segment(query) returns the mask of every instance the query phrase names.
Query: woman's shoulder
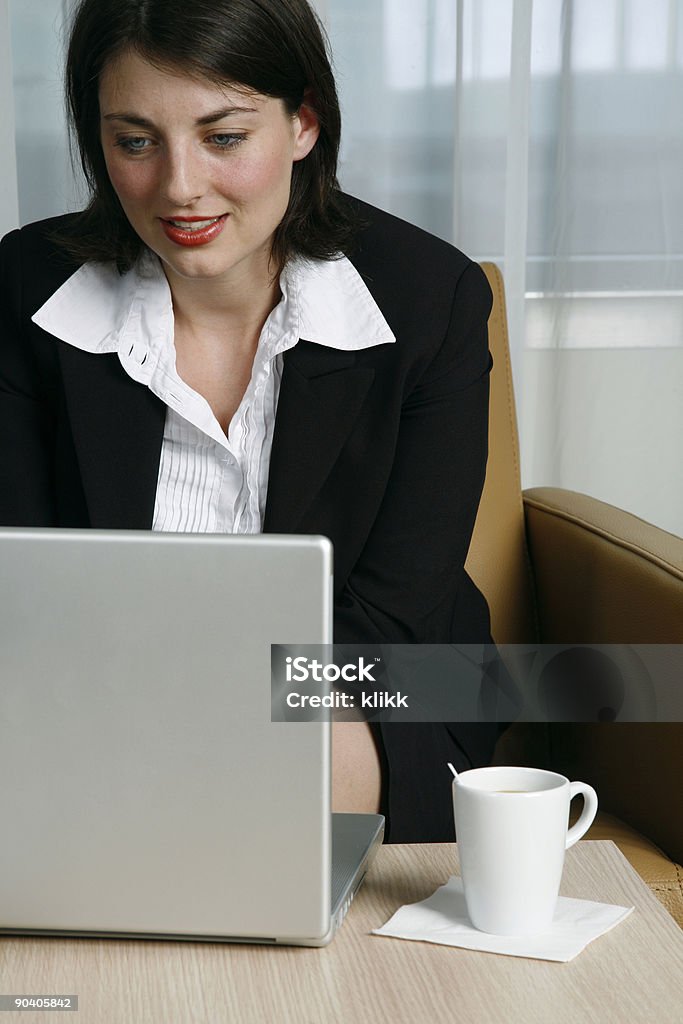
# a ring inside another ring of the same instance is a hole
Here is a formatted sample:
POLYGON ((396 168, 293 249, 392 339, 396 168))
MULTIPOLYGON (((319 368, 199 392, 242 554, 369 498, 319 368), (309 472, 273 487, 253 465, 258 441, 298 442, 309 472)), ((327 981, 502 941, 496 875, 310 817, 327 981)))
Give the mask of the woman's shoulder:
POLYGON ((34 250, 57 251, 59 247, 57 237, 62 233, 66 234, 79 216, 78 212, 65 214, 31 222, 6 234, 2 239, 2 245, 18 245, 34 250))
POLYGON ((9 232, 3 237, 0 243, 5 251, 11 251, 25 258, 32 258, 71 265, 72 270, 80 264, 68 255, 59 238, 67 238, 73 225, 78 221, 79 213, 69 213, 32 222, 9 232))
POLYGON ((397 247, 396 255, 413 253, 417 257, 445 261, 453 268, 462 265, 463 269, 470 261, 466 255, 452 244, 406 220, 354 197, 348 196, 349 201, 360 224, 360 228, 357 236, 357 245, 360 251, 381 250, 384 254, 390 246, 397 247))
POLYGON ((464 300, 487 304, 490 300, 490 289, 485 275, 479 265, 454 245, 405 220, 353 197, 347 197, 359 224, 354 249, 347 254, 372 292, 386 301, 397 302, 404 308, 408 302, 419 306, 441 304, 451 307, 456 289, 464 300))
POLYGON ((29 223, 6 234, 0 242, 0 263, 3 289, 9 287, 20 288, 25 308, 38 307, 80 267, 79 261, 70 256, 59 240, 62 235, 66 236, 77 215, 68 214, 29 223))

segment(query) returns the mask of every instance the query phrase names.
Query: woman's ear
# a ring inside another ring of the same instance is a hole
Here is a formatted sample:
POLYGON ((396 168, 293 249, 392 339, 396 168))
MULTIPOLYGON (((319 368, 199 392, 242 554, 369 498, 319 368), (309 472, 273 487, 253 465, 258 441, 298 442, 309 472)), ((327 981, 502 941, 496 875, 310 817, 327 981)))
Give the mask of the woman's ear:
POLYGON ((315 106, 315 98, 312 88, 307 88, 304 92, 303 101, 294 119, 295 131, 295 141, 294 160, 298 161, 306 157, 314 147, 320 133, 320 126, 315 106))

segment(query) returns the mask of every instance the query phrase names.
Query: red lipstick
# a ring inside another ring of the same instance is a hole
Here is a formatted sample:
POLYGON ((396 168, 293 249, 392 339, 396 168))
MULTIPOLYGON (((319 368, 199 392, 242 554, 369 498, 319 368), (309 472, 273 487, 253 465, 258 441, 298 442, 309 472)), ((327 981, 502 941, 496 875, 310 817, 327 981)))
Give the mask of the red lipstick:
POLYGON ((186 247, 193 247, 207 244, 219 235, 223 229, 228 216, 225 214, 216 218, 188 217, 181 217, 169 219, 160 218, 161 225, 166 236, 176 244, 186 247), (206 226, 194 228, 189 226, 195 224, 202 224, 206 226), (184 227, 179 225, 189 225, 184 227))

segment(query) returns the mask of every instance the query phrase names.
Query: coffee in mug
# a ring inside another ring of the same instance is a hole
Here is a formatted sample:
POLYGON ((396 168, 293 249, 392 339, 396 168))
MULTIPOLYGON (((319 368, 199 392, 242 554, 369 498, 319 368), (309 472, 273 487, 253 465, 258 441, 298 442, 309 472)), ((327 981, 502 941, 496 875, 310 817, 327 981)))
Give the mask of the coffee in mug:
POLYGON ((453 781, 454 817, 464 894, 471 922, 478 930, 499 935, 527 935, 541 933, 550 927, 555 912, 566 850, 585 834, 597 813, 597 797, 593 788, 583 782, 571 782, 560 774, 533 768, 496 766, 462 772, 453 781), (570 800, 580 793, 584 798, 583 812, 575 825, 568 830, 570 800))

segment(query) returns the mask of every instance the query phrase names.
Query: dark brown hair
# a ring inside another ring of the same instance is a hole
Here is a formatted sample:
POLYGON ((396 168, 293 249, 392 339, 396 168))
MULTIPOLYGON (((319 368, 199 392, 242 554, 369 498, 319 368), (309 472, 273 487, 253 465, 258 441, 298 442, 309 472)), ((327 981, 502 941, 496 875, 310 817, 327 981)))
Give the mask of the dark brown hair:
POLYGON ((144 245, 130 225, 109 179, 100 140, 99 78, 108 61, 130 49, 152 63, 221 84, 234 84, 282 100, 289 115, 297 113, 304 99, 315 109, 320 125, 320 136, 308 156, 294 164, 289 205, 274 237, 272 257, 280 267, 291 254, 328 259, 348 249, 357 225, 336 179, 341 122, 338 98, 322 28, 306 0, 80 0, 73 15, 66 67, 66 88, 68 111, 91 196, 88 208, 71 220, 58 239, 71 255, 82 261, 115 261, 122 272, 132 267, 144 245))

